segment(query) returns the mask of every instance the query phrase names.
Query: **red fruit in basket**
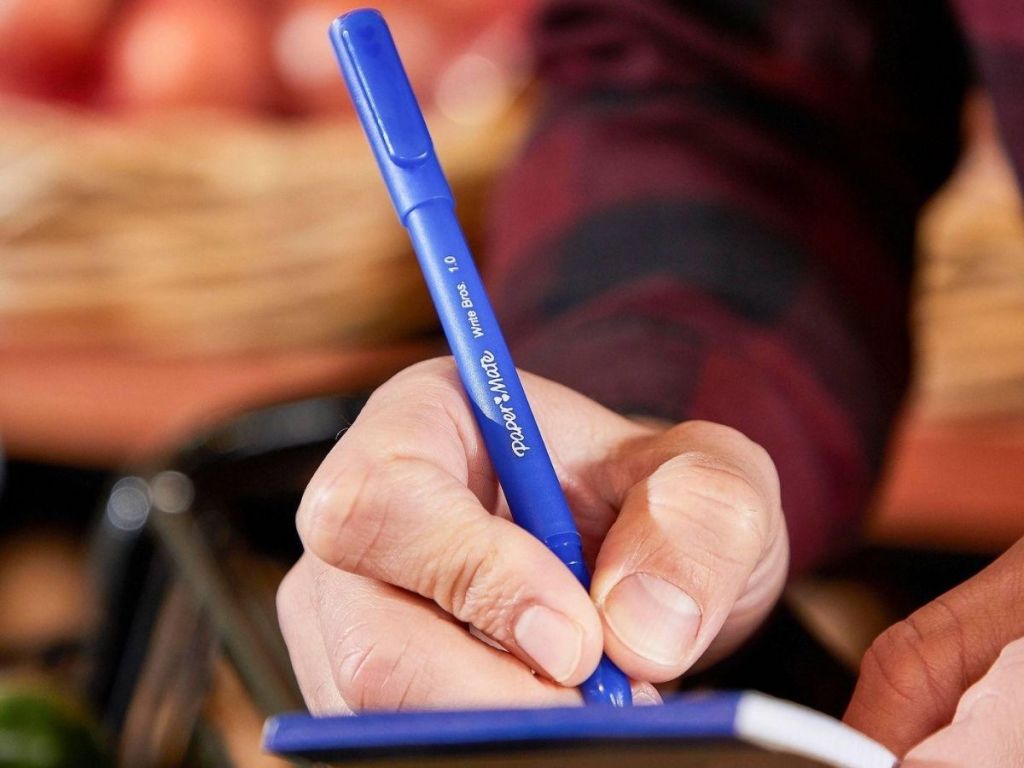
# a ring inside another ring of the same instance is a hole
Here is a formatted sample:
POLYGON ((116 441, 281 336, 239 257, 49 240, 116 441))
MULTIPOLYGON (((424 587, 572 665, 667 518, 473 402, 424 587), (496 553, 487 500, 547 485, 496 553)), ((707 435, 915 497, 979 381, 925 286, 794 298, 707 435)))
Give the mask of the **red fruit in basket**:
POLYGON ((269 28, 261 7, 251 0, 143 0, 130 7, 114 32, 109 50, 104 91, 105 100, 118 107, 136 109, 191 107, 213 107, 237 110, 256 110, 266 105, 271 90, 269 56, 269 28))
MULTIPOLYGON (((292 105, 295 109, 317 113, 351 113, 352 108, 327 36, 329 26, 336 17, 352 9, 367 6, 366 1, 350 0, 285 0, 273 37, 273 61, 279 78, 290 94, 292 105)), ((378 0, 370 5, 381 11, 388 23, 414 87, 421 96, 428 92, 445 54, 444 33, 450 17, 439 16, 433 3, 404 0, 378 0)))
POLYGON ((76 87, 83 75, 82 70, 112 8, 114 0, 0 0, 0 89, 17 93, 47 96, 62 95, 76 87))

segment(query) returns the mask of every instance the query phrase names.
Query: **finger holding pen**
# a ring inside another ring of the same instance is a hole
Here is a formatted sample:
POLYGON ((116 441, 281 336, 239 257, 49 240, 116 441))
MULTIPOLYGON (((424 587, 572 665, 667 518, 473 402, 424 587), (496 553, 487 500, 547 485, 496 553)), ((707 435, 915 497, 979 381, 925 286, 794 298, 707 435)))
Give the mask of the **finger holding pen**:
POLYGON ((415 374, 398 377, 373 397, 364 412, 326 460, 308 486, 296 522, 306 549, 327 563, 348 572, 382 581, 428 598, 457 620, 474 626, 534 668, 563 685, 578 685, 594 671, 603 645, 601 622, 587 593, 560 561, 538 540, 506 518, 493 515, 481 502, 497 503, 497 483, 450 366, 445 375, 450 385, 425 392, 429 380, 415 374), (445 405, 425 413, 421 403, 427 398, 445 405), (449 412, 459 413, 453 437, 449 412))
MULTIPOLYGON (((498 575, 476 585, 458 576, 475 570, 453 567, 451 539, 477 538, 478 529, 446 516, 451 507, 407 490, 428 487, 434 475, 474 500, 463 511, 511 525, 497 482, 450 357, 414 365, 381 387, 314 477, 302 506, 299 525, 310 552, 344 567, 343 571, 309 555, 298 564, 279 594, 283 627, 303 689, 317 694, 310 706, 332 701, 325 679, 352 709, 485 706, 540 706, 581 701, 578 692, 556 685, 536 654, 517 645, 513 624, 535 594, 582 625, 596 657, 602 644, 634 680, 661 680, 698 658, 720 655, 742 640, 760 615, 769 610, 785 572, 785 544, 754 534, 784 531, 780 510, 749 489, 764 481, 771 492, 773 467, 758 463, 761 449, 732 430, 697 422, 668 429, 635 423, 558 384, 523 373, 523 381, 544 430, 552 436, 549 447, 589 550, 598 560, 592 596, 587 594, 552 553, 528 536, 524 541, 533 555, 509 557, 504 542, 457 542, 460 550, 487 552, 498 575), (675 629, 665 611, 652 618, 643 600, 615 585, 635 574, 680 585, 700 607, 701 621, 693 635, 678 635, 679 656, 667 664, 653 664, 616 639, 633 633, 675 629), (491 649, 467 631, 466 624, 478 625, 512 653, 491 649), (740 473, 745 482, 705 485, 719 471, 740 473), (430 582, 458 586, 433 591, 414 592, 430 582), (377 465, 369 475, 349 474, 349 467, 377 465), (386 467, 397 457, 406 465, 395 476, 386 467), (703 497, 712 493, 722 500, 711 508, 703 497), (329 486, 351 483, 349 492, 337 493, 329 486), (315 521, 310 504, 316 498, 321 506, 315 521), (457 618, 449 614, 457 608, 473 610, 457 618), (426 541, 415 533, 428 528, 426 541), (352 514, 352 497, 361 509, 352 514)), ((555 654, 574 655, 574 631, 545 638, 555 654)), ((652 687, 633 684, 638 704, 658 701, 652 687)))

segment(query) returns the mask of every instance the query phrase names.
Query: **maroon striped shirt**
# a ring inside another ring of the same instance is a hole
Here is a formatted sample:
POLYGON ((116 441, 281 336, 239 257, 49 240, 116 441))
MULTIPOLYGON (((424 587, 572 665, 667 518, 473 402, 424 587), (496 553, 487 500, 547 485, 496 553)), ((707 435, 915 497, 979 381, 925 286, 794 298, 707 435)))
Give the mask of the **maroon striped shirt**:
POLYGON ((538 69, 547 89, 547 104, 535 132, 498 191, 492 224, 487 278, 521 367, 560 381, 624 413, 673 419, 704 418, 735 426, 766 447, 777 463, 797 571, 815 564, 852 541, 881 459, 887 433, 907 383, 910 354, 907 313, 916 214, 950 172, 959 152, 961 104, 972 77, 980 78, 993 97, 1011 158, 1024 169, 1024 4, 1013 0, 959 0, 953 8, 938 0, 558 0, 545 5, 535 31, 538 69))

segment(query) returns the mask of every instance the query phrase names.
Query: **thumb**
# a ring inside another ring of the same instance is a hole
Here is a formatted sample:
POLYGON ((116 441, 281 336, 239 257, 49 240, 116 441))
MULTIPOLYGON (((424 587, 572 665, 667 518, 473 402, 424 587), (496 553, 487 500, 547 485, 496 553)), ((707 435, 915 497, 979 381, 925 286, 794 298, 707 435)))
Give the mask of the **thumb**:
POLYGON ((734 429, 704 422, 688 422, 665 432, 646 455, 647 466, 633 466, 634 483, 626 492, 619 516, 610 529, 598 555, 591 592, 605 625, 605 649, 627 674, 639 680, 661 682, 678 676, 709 650, 723 654, 740 643, 768 613, 782 589, 787 570, 788 546, 775 469, 766 452, 734 429))
POLYGON ((967 691, 960 700, 953 722, 911 750, 902 764, 903 768, 964 768, 980 766, 1024 766, 1024 648, 1024 637, 1007 645, 987 674, 967 691))

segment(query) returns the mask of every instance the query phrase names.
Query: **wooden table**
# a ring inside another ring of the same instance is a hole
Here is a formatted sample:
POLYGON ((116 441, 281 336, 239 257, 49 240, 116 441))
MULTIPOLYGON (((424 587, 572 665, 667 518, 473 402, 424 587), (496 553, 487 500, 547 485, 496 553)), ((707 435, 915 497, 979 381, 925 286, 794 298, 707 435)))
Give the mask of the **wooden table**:
POLYGON ((198 431, 244 410, 298 397, 369 390, 400 369, 431 354, 436 347, 422 342, 371 348, 304 350, 234 357, 161 359, 132 358, 110 353, 68 352, 64 354, 0 351, 0 437, 12 457, 99 467, 116 467, 170 450, 198 431))

